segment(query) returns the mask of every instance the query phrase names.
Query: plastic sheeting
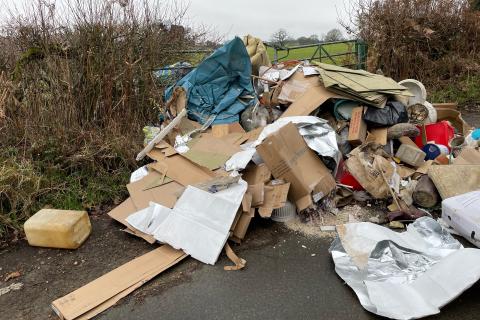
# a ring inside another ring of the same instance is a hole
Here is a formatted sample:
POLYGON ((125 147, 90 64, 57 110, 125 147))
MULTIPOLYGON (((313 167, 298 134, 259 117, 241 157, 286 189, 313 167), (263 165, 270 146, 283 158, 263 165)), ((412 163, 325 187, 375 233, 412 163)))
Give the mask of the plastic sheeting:
POLYGON ((189 117, 203 124, 213 117, 215 117, 213 124, 231 123, 239 121, 239 114, 246 108, 254 102, 255 96, 254 90, 251 81, 251 75, 252 69, 250 59, 244 44, 240 38, 236 37, 234 39, 215 51, 198 66, 173 86, 168 88, 165 93, 166 101, 170 98, 173 92, 174 86, 181 86, 187 91, 187 108, 189 117))
POLYGON ((332 244, 330 252, 334 261, 337 274, 354 290, 362 305, 366 310, 379 315, 395 319, 415 319, 439 313, 441 308, 450 302, 480 279, 480 249, 466 249, 432 218, 425 217, 417 220, 403 233, 397 233, 387 228, 371 223, 359 223, 337 226, 338 237, 332 244))
POLYGON ((174 249, 181 249, 194 258, 204 263, 215 264, 228 238, 230 229, 248 186, 245 181, 241 180, 237 184, 213 194, 191 186, 187 187, 172 209, 153 203, 149 207, 130 216, 127 220, 133 227, 143 232, 154 236, 157 241, 171 245, 174 249))

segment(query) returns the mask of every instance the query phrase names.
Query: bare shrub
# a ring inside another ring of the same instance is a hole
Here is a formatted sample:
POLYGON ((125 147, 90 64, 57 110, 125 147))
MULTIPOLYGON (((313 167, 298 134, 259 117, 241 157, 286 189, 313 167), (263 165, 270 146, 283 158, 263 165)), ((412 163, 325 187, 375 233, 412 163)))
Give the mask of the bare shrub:
POLYGON ((380 69, 386 74, 396 79, 413 77, 429 83, 434 83, 470 73, 479 73, 480 69, 478 62, 480 50, 480 21, 478 12, 471 10, 468 0, 355 0, 348 11, 351 20, 341 22, 349 31, 354 33, 369 45, 368 65, 371 72, 380 69))
POLYGON ((22 220, 46 202, 54 206, 62 205, 61 197, 74 189, 79 194, 71 206, 92 206, 90 199, 105 200, 113 194, 109 191, 119 189, 110 185, 99 185, 93 197, 86 193, 90 185, 102 180, 124 187, 126 174, 136 167, 134 156, 141 146, 142 138, 141 128, 146 124, 155 124, 162 103, 163 90, 152 76, 152 70, 178 61, 192 59, 181 51, 194 47, 208 36, 208 29, 193 29, 185 25, 186 6, 176 1, 121 1, 65 0, 57 7, 44 1, 36 1, 22 14, 14 13, 8 22, 1 26, 0 40, 0 163, 4 164, 1 175, 5 172, 17 172, 0 181, 0 224, 19 225, 12 216, 22 220), (38 176, 38 189, 35 193, 21 184, 33 179, 38 176), (22 180, 22 172, 27 173, 30 180, 22 180))

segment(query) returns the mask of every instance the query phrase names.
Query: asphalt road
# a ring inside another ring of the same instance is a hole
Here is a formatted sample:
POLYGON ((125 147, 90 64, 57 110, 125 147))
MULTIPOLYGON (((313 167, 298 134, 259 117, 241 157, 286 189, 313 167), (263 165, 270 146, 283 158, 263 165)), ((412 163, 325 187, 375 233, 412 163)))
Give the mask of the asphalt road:
MULTIPOLYGON (((227 262, 224 257, 214 266, 203 265, 193 271, 188 281, 180 282, 156 295, 146 297, 140 302, 135 299, 131 299, 109 310, 99 319, 140 319, 144 320, 193 319, 381 319, 362 308, 354 293, 335 273, 333 263, 328 252, 331 240, 307 238, 295 233, 280 230, 278 237, 274 242, 257 249, 250 249, 241 252, 241 256, 247 260, 248 269, 235 272, 227 272, 222 269, 227 262)), ((478 319, 480 308, 478 297, 480 293, 480 284, 478 283, 442 310, 441 314, 431 318, 440 319, 478 319)))

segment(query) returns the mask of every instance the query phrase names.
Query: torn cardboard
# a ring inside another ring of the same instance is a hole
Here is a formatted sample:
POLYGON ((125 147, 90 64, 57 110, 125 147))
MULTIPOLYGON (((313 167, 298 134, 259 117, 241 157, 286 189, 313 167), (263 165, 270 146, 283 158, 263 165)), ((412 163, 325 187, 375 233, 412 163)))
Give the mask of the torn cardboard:
POLYGON ((390 196, 389 186, 385 182, 380 171, 381 169, 388 181, 391 179, 394 171, 392 164, 386 159, 381 156, 375 155, 370 155, 364 152, 360 152, 353 155, 346 161, 345 165, 350 173, 360 184, 368 192, 375 198, 380 199, 384 199, 390 196))
POLYGON ((154 159, 158 161, 147 166, 163 174, 165 174, 172 179, 184 186, 192 185, 203 182, 207 181, 215 176, 214 173, 206 168, 202 168, 181 155, 176 155, 162 159, 154 159))
POLYGON ((289 197, 296 203, 298 210, 303 210, 309 207, 322 198, 330 193, 335 188, 336 184, 331 174, 319 158, 307 145, 294 124, 289 123, 274 133, 270 135, 257 147, 257 151, 276 179, 280 179, 290 183, 289 197))
POLYGON ((159 274, 177 263, 188 255, 179 250, 175 250, 167 245, 163 246, 133 260, 106 274, 69 294, 52 302, 51 306, 57 315, 62 319, 70 320, 79 319, 89 319, 112 306, 119 300, 159 274))
POLYGON ((269 181, 271 176, 271 172, 268 168, 263 162, 262 164, 256 165, 250 165, 243 171, 242 172, 242 179, 244 179, 250 185, 254 185, 260 183, 265 183, 269 181))
POLYGON ((430 167, 428 171, 428 175, 435 185, 443 200, 451 197, 478 190, 480 189, 480 165, 436 165, 430 167))
POLYGON ((151 244, 155 243, 156 240, 151 235, 147 234, 135 229, 128 223, 126 219, 132 214, 138 211, 133 202, 131 198, 127 198, 127 199, 115 208, 108 213, 110 217, 123 225, 127 227, 126 232, 144 239, 146 241, 151 244))
POLYGON ((146 177, 136 182, 127 185, 127 189, 135 206, 138 210, 143 209, 149 206, 149 202, 152 201, 167 207, 172 208, 177 200, 177 194, 183 190, 183 186, 175 181, 154 188, 146 189, 146 186, 150 183, 148 174, 146 177))
POLYGON ((273 210, 284 207, 286 203, 290 186, 290 183, 281 182, 281 183, 270 184, 265 186, 265 191, 263 204, 258 208, 258 212, 262 218, 267 218, 271 217, 273 210))
POLYGON ((192 140, 188 144, 189 150, 181 155, 195 163, 203 167, 213 170, 217 169, 223 166, 228 159, 238 152, 243 151, 239 146, 227 142, 210 134, 202 134, 201 136, 192 140))
POLYGON ((264 183, 256 183, 258 184, 250 185, 248 187, 247 192, 252 195, 252 199, 251 204, 252 207, 257 207, 263 204, 264 200, 265 192, 265 187, 264 183))
POLYGON ((341 98, 341 96, 336 94, 329 91, 319 84, 318 86, 311 87, 306 90, 304 94, 295 99, 295 100, 282 115, 281 117, 300 116, 307 116, 317 109, 329 99, 334 98, 341 98))
POLYGON ((374 128, 370 130, 366 139, 366 142, 374 142, 381 145, 387 145, 387 141, 388 141, 387 137, 388 133, 387 132, 388 128, 384 127, 385 128, 374 128))
POLYGON ((277 99, 286 102, 293 103, 302 96, 304 95, 307 90, 311 88, 320 86, 320 82, 318 76, 305 77, 302 71, 296 71, 290 78, 284 82, 280 93, 277 99))

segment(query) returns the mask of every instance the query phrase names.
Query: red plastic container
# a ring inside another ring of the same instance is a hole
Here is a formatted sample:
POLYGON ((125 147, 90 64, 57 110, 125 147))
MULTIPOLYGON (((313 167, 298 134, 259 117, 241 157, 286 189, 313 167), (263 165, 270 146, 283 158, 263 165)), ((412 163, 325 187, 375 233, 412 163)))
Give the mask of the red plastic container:
POLYGON ((344 185, 350 186, 356 191, 360 191, 364 190, 364 189, 360 184, 348 171, 344 164, 344 160, 341 160, 337 173, 336 178, 337 182, 344 185))
MULTIPOLYGON (((425 126, 426 138, 426 142, 432 142, 449 147, 449 142, 454 136, 454 128, 449 122, 445 120, 434 124, 429 124, 425 126)), ((424 145, 422 139, 422 134, 416 137, 415 142, 421 149, 424 145)), ((422 133, 422 128, 419 125, 420 132, 422 133)))

